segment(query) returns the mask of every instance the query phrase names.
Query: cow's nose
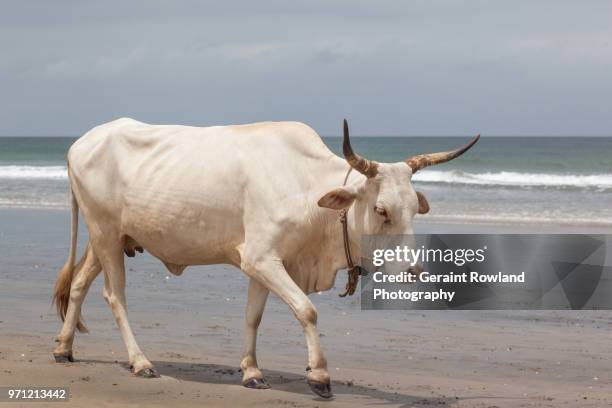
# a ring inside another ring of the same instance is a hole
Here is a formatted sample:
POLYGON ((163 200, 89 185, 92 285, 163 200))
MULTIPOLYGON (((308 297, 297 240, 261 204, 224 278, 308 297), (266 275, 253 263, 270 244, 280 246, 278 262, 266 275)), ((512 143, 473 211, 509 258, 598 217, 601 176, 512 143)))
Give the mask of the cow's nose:
POLYGON ((408 272, 414 274, 412 275, 419 276, 423 271, 423 267, 421 263, 420 262, 408 268, 408 272))

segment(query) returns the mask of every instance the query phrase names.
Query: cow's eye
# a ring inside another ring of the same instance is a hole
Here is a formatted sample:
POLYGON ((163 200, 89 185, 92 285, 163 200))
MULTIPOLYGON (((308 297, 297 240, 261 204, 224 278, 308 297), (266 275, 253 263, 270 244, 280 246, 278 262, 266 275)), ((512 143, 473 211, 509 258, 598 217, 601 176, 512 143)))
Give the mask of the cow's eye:
POLYGON ((388 221, 388 214, 385 208, 384 208, 380 206, 375 206, 374 211, 378 214, 386 219, 385 223, 386 222, 388 221))

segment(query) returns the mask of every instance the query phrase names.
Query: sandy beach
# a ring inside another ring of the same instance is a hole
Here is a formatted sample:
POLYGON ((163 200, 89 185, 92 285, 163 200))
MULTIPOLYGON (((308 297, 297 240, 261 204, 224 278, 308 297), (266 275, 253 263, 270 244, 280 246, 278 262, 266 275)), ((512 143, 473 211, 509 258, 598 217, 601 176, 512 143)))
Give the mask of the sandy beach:
MULTIPOLYGON (((127 353, 111 313, 101 296, 102 278, 97 279, 86 300, 83 314, 91 334, 78 334, 75 343, 75 364, 56 364, 52 358, 53 343, 61 324, 51 305, 52 286, 68 251, 69 212, 60 210, 1 209, 0 214, 0 266, 0 386, 66 386, 70 388, 70 406, 254 406, 258 407, 371 406, 409 407, 432 406, 473 407, 598 407, 611 405, 612 313, 604 311, 442 311, 438 312, 360 311, 358 295, 343 300, 337 296, 346 281, 344 274, 339 275, 334 291, 311 295, 319 313, 322 346, 329 363, 335 399, 325 402, 312 394, 305 382, 306 353, 301 328, 280 299, 270 296, 258 339, 258 360, 273 389, 256 391, 240 386, 239 360, 241 355, 245 298, 247 281, 240 271, 226 266, 190 267, 181 278, 170 275, 157 260, 146 254, 127 260, 128 278, 127 292, 130 321, 141 346, 161 374, 159 380, 133 377, 127 366, 127 353)), ((431 224, 418 223, 417 232, 502 231, 527 231, 523 226, 505 227, 431 224)), ((86 234, 83 230, 80 234, 81 245, 86 234)))

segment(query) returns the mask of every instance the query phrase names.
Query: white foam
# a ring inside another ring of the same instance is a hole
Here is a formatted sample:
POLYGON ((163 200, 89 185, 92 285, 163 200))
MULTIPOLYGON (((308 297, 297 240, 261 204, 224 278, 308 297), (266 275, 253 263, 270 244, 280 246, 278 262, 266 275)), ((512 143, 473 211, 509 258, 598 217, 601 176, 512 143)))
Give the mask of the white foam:
POLYGON ((57 179, 55 180, 67 179, 67 170, 65 166, 34 166, 12 165, 0 166, 0 179, 57 179))
POLYGON ((8 200, 0 199, 0 208, 16 208, 39 209, 49 209, 66 210, 70 209, 69 203, 64 203, 45 201, 21 200, 8 200))
POLYGON ((498 172, 473 173, 458 171, 445 171, 428 170, 415 174, 414 181, 437 183, 468 184, 473 185, 510 186, 527 186, 560 187, 592 188, 607 189, 612 188, 612 174, 574 175, 555 174, 545 173, 525 173, 504 171, 498 172))
POLYGON ((554 225, 567 226, 602 227, 612 227, 612 220, 595 216, 591 217, 562 216, 556 217, 549 217, 544 215, 524 216, 516 216, 512 214, 499 213, 495 215, 473 213, 475 214, 428 214, 415 220, 426 223, 441 223, 464 224, 488 224, 521 225, 548 224, 554 225))
MULTIPOLYGON (((499 172, 493 172, 475 173, 459 171, 447 171, 425 170, 414 175, 414 180, 418 182, 441 183, 475 185, 504 186, 528 186, 561 187, 612 189, 612 174, 573 175, 567 174, 537 173, 525 173, 505 171, 499 172)), ((53 179, 58 180, 67 179, 67 171, 65 166, 39 166, 9 165, 0 167, 0 179, 53 179)))

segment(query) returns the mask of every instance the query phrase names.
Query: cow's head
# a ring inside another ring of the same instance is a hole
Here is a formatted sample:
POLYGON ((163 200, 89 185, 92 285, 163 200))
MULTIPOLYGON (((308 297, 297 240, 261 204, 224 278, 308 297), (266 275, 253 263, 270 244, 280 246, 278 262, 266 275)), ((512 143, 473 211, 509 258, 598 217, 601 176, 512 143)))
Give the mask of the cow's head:
POLYGON ((414 190, 411 180, 413 175, 419 170, 429 166, 449 161, 461 155, 473 146, 479 139, 479 135, 463 147, 452 151, 418 155, 397 163, 379 163, 362 157, 354 152, 351 146, 347 122, 344 120, 344 131, 343 152, 346 160, 353 169, 366 176, 366 179, 330 191, 318 201, 318 206, 339 210, 352 206, 354 227, 358 234, 382 234, 386 235, 397 234, 412 235, 412 221, 416 213, 423 214, 429 212, 429 205, 424 195, 414 190))

